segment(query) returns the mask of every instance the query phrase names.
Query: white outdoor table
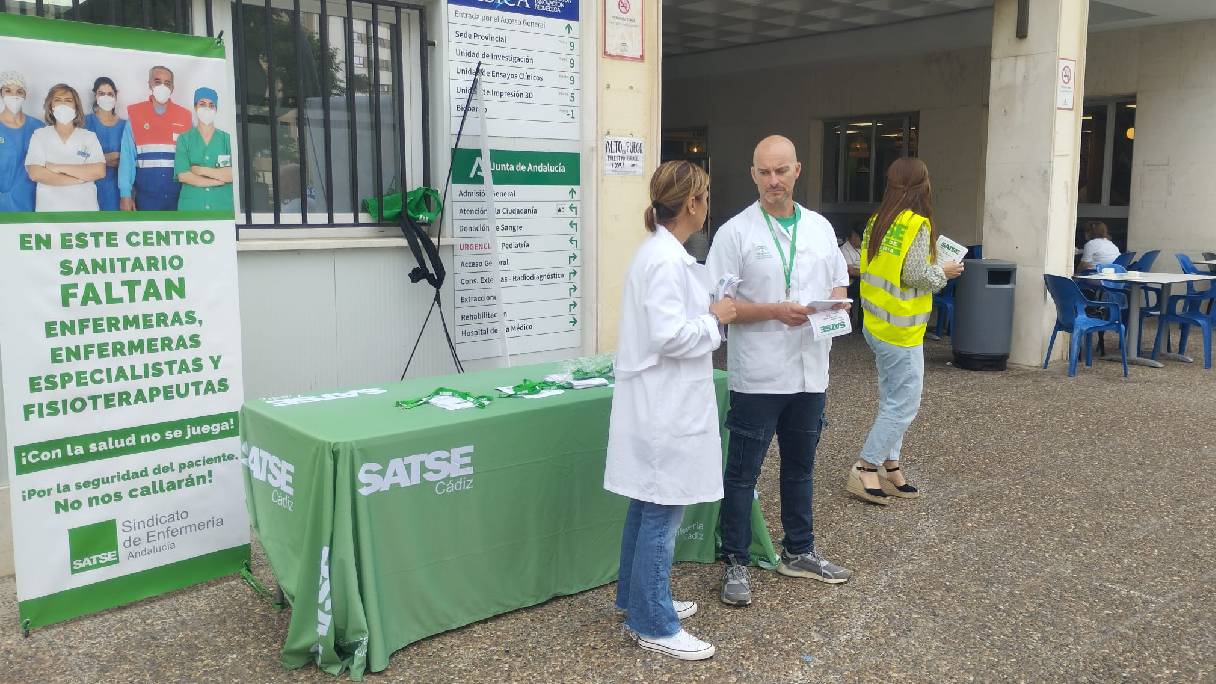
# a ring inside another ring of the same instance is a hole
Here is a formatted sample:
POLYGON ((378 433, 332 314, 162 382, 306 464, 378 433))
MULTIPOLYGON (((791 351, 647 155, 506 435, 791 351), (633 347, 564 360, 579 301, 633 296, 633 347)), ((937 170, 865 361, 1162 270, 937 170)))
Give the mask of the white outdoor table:
MULTIPOLYGON (((1164 367, 1162 363, 1140 355, 1139 318, 1142 285, 1161 285, 1161 297, 1160 302, 1163 310, 1171 294, 1172 284, 1216 280, 1216 276, 1169 273, 1143 272, 1130 271, 1126 273, 1098 273, 1074 276, 1077 278, 1094 281, 1123 282, 1128 283, 1129 314, 1125 338, 1128 351, 1127 363, 1156 368, 1164 367)), ((1189 363, 1193 362, 1193 358, 1179 354, 1163 352, 1159 354, 1164 358, 1189 363)), ((1120 360, 1119 355, 1107 355, 1101 358, 1116 361, 1120 360)))

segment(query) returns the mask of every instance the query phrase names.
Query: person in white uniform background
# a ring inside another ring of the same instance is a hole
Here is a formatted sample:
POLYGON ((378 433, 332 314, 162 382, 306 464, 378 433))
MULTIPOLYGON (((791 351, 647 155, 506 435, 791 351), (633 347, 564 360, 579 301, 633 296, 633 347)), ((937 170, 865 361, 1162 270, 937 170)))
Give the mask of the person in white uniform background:
POLYGON ((97 136, 85 128, 85 112, 78 94, 72 87, 61 83, 50 88, 44 103, 44 116, 47 126, 33 132, 25 161, 26 168, 32 181, 36 183, 35 211, 42 212, 64 211, 99 211, 95 182, 105 177, 105 156, 97 136))
POLYGON ((783 136, 769 136, 756 146, 751 171, 760 199, 718 229, 706 263, 715 282, 728 273, 742 278, 736 293, 737 318, 729 328, 728 361, 731 406, 725 423, 730 432, 719 525, 726 564, 721 600, 729 605, 744 606, 753 601, 746 571, 752 537, 750 519, 755 487, 768 447, 776 433, 780 452, 780 502, 784 537, 779 574, 836 583, 847 582, 851 572, 822 558, 815 550, 812 520, 812 474, 826 396, 830 340, 815 341, 806 303, 844 297, 850 277, 831 225, 824 217, 795 203, 792 192, 801 171, 793 143, 783 136))
POLYGON ((672 600, 670 574, 676 536, 686 505, 719 500, 722 496, 721 447, 711 353, 721 344, 720 326, 734 320, 734 303, 729 297, 711 304, 711 285, 707 272, 682 246, 705 223, 710 178, 701 168, 684 160, 663 163, 653 174, 650 185, 651 206, 645 210, 645 226, 652 234, 635 253, 624 287, 604 483, 605 489, 631 499, 622 536, 616 607, 627 615, 625 627, 641 647, 685 660, 710 658, 716 649, 685 631, 679 622, 697 611, 696 603, 672 600))
POLYGON ((1121 254, 1119 249, 1109 238, 1109 230, 1105 223, 1100 221, 1092 221, 1085 224, 1083 233, 1086 241, 1082 249, 1079 266, 1081 270, 1090 270, 1101 264, 1112 264, 1121 254))
MULTIPOLYGON (((855 229, 850 229, 847 238, 840 246, 841 253, 846 263, 849 277, 848 296, 854 303, 858 303, 860 299, 859 285, 860 271, 860 250, 862 235, 855 229)), ((857 328, 860 318, 861 306, 853 306, 851 311, 854 328, 857 328)))

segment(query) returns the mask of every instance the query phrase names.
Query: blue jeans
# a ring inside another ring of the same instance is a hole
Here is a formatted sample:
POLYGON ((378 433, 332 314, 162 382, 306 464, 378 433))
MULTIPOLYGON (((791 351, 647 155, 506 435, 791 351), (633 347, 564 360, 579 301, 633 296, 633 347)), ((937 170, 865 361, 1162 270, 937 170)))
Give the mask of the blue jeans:
POLYGON ((755 488, 768 447, 776 433, 780 454, 780 489, 781 519, 785 534, 782 546, 791 554, 805 553, 814 549, 813 520, 813 471, 816 450, 823 425, 825 393, 755 394, 731 392, 726 425, 730 432, 719 524, 723 554, 745 564, 750 563, 751 515, 755 488))
POLYGON ((920 405, 924 378, 924 362, 923 345, 904 347, 890 344, 874 337, 869 330, 864 330, 864 337, 874 353, 878 376, 879 404, 877 416, 862 449, 861 458, 874 465, 881 465, 885 460, 899 461, 904 435, 916 416, 920 405))
POLYGON ((669 506, 631 499, 622 536, 616 600, 616 607, 627 612, 626 626, 641 636, 652 638, 669 637, 680 631, 680 621, 674 610, 670 586, 670 575, 677 533, 683 518, 684 506, 669 506))

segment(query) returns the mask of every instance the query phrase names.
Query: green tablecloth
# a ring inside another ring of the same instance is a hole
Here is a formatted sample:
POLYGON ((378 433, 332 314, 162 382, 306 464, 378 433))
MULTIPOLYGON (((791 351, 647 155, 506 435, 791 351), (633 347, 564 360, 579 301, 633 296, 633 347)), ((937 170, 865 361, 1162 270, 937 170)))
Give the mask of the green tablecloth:
MULTIPOLYGON (((251 522, 293 611, 281 657, 291 669, 313 662, 334 675, 348 668, 353 678, 385 668, 393 651, 425 637, 558 596, 580 592, 616 580, 620 535, 628 500, 602 489, 612 389, 573 390, 544 399, 502 398, 483 409, 448 411, 427 404, 407 411, 394 407, 395 400, 418 398, 441 386, 497 397, 493 388, 557 372, 552 364, 394 383, 315 396, 248 401, 241 410, 241 428, 246 491, 251 522)), ((677 543, 676 560, 708 563, 715 561, 717 502, 688 507, 677 543)), ((753 556, 768 564, 777 560, 757 503, 753 511, 753 556)), ((726 377, 716 374, 720 416, 726 416, 726 377)))

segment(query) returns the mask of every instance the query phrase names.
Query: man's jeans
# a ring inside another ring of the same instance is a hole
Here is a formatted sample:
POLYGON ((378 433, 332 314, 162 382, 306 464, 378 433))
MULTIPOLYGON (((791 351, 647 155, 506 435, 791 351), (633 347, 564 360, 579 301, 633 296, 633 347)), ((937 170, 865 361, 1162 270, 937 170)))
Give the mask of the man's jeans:
POLYGON ((868 330, 864 330, 864 337, 874 353, 878 376, 879 398, 878 414, 861 451, 862 459, 874 465, 880 465, 887 460, 899 461, 904 435, 916 416, 921 402, 924 373, 924 361, 923 346, 907 347, 893 345, 873 337, 868 330))
POLYGON ((675 635, 681 628, 679 619, 674 610, 670 586, 670 573, 674 552, 676 535, 683 519, 684 507, 663 505, 631 499, 623 531, 617 589, 616 608, 627 611, 626 627, 643 637, 660 638, 675 635))
POLYGON ((813 522, 813 470, 816 450, 823 424, 825 393, 767 394, 751 394, 732 392, 726 424, 730 432, 726 470, 724 474, 724 495, 720 511, 720 529, 723 553, 746 565, 750 560, 748 550, 751 540, 751 516, 755 487, 767 451, 775 432, 780 450, 780 488, 781 520, 786 535, 781 545, 791 554, 805 553, 814 549, 813 522))

